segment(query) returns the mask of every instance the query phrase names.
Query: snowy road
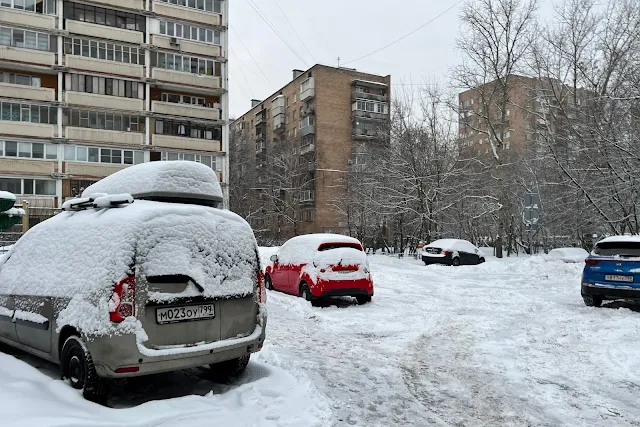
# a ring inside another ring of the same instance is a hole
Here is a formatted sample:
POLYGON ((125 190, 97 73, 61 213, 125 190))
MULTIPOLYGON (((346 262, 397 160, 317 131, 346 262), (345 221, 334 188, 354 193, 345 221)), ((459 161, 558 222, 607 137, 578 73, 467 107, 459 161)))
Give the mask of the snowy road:
POLYGON ((211 385, 203 368, 134 381, 124 389, 116 389, 108 409, 83 401, 77 392, 58 380, 55 366, 0 346, 0 369, 0 418, 5 425, 108 426, 208 425, 241 426, 509 426, 640 426, 640 308, 586 308, 579 297, 580 266, 538 257, 490 261, 481 266, 453 268, 423 265, 415 260, 374 256, 370 260, 377 291, 372 304, 357 307, 347 298, 327 307, 312 307, 300 298, 269 291, 268 345, 253 359, 246 374, 234 385, 211 385))

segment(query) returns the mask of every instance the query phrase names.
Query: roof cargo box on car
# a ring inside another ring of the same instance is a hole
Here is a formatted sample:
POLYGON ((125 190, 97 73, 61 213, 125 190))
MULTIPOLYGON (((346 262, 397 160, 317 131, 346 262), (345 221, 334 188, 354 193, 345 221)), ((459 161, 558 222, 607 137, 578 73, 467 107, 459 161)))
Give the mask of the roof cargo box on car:
POLYGON ((137 165, 129 167, 105 178, 85 189, 82 196, 88 198, 98 194, 130 194, 135 199, 196 204, 217 207, 222 207, 223 194, 216 174, 211 168, 200 163, 189 161, 156 161, 137 165))

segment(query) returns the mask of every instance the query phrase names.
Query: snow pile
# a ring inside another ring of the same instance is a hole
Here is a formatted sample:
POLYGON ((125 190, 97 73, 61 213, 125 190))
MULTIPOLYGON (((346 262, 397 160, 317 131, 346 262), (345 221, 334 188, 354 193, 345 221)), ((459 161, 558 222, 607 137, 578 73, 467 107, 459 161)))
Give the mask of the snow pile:
POLYGON ((16 196, 12 193, 5 191, 0 191, 0 199, 13 200, 15 203, 16 199, 16 196))
POLYGON ((313 263, 308 264, 302 269, 302 273, 308 275, 314 282, 318 279, 327 280, 358 280, 368 278, 368 260, 366 254, 362 251, 353 248, 341 247, 317 252, 313 259, 313 263), (348 266, 359 266, 356 270, 333 271, 333 267, 346 267, 348 266))
POLYGON ((252 294, 258 262, 256 255, 257 246, 250 226, 238 216, 230 212, 202 206, 164 203, 139 200, 132 204, 117 209, 91 209, 74 212, 65 211, 29 230, 4 257, 0 270, 0 293, 73 298, 68 307, 61 312, 57 322, 61 325, 68 324, 99 333, 112 333, 108 315, 108 303, 115 283, 131 273, 130 268, 135 263, 139 268, 138 275, 188 275, 204 289, 200 295, 208 297, 222 297, 252 294))
POLYGON ((320 245, 331 243, 347 243, 361 245, 357 239, 342 235, 334 234, 309 234, 292 238, 282 245, 278 251, 278 263, 282 265, 293 265, 306 264, 312 262, 317 251, 320 245))
POLYGON ((15 310, 14 315, 15 320, 22 320, 42 324, 46 323, 48 320, 47 318, 37 313, 19 310, 15 310))
POLYGON ((216 174, 212 169, 198 162, 184 161, 160 161, 144 163, 129 167, 109 176, 86 188, 81 197, 90 197, 97 193, 116 194, 126 193, 136 197, 152 194, 180 194, 211 199, 222 200, 222 191, 216 174))
POLYGON ((576 248, 572 247, 570 248, 557 248, 549 251, 549 256, 553 258, 561 260, 565 262, 572 263, 583 263, 589 255, 587 251, 581 248, 576 248))
POLYGON ((26 214, 25 213, 24 209, 20 208, 16 208, 14 207, 2 212, 3 215, 6 215, 10 217, 17 216, 23 216, 26 214))

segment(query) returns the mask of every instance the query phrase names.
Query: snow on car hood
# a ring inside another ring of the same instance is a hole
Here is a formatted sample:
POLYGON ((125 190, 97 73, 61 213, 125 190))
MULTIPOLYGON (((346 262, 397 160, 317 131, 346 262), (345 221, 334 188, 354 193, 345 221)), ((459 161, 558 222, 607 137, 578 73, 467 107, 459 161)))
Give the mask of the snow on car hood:
POLYGON ((204 296, 217 297, 252 294, 258 263, 256 255, 257 246, 251 229, 245 221, 233 213, 203 206, 164 203, 139 200, 123 208, 96 209, 74 212, 63 212, 29 230, 13 247, 0 266, 0 293, 72 298, 72 302, 61 314, 60 324, 67 322, 94 330, 99 329, 100 319, 108 322, 108 301, 115 283, 129 273, 135 259, 143 275, 187 274, 202 287, 204 296))
POLYGON ((368 261, 365 252, 352 248, 345 247, 343 248, 336 248, 317 252, 314 257, 313 261, 314 265, 320 268, 338 265, 347 266, 352 265, 357 265, 368 266, 368 261))

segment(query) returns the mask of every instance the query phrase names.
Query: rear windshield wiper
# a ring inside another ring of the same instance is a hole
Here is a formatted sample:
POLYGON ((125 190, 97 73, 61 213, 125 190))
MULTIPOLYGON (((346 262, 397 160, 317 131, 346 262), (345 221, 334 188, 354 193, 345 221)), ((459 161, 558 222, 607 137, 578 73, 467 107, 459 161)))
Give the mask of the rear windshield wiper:
POLYGON ((204 292, 204 288, 194 280, 194 279, 187 275, 176 274, 174 275, 163 275, 147 277, 147 281, 150 283, 192 283, 200 292, 204 292))

